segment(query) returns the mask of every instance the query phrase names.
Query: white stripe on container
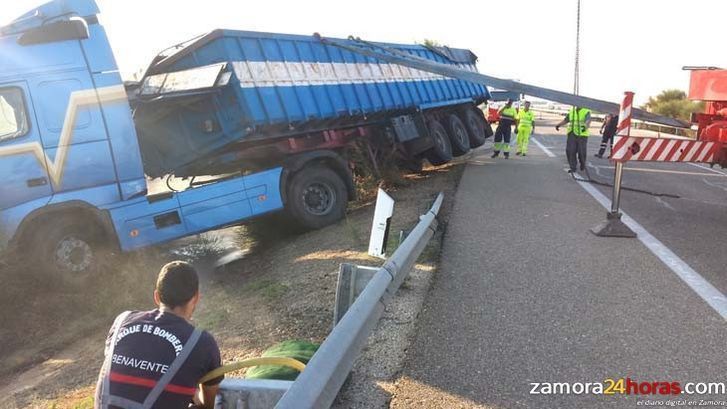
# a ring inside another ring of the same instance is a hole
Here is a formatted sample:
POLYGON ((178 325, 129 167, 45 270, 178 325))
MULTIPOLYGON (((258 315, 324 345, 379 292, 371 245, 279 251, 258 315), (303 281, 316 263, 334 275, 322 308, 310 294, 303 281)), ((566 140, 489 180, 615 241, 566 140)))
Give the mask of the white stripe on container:
MULTIPOLYGON (((301 86, 351 84, 387 83, 417 81, 429 81, 450 79, 444 76, 395 64, 381 63, 345 63, 311 62, 257 61, 238 61, 231 64, 242 88, 281 86, 301 86)), ((456 66, 472 71, 477 71, 473 65, 460 64, 456 66)))

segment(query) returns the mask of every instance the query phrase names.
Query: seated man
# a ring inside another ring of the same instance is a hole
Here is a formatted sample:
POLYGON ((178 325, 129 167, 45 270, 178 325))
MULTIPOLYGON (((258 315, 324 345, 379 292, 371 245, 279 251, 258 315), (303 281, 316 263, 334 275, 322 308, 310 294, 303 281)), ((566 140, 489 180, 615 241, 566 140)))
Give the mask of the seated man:
POLYGON ((154 292, 154 300, 158 308, 150 311, 127 311, 116 318, 107 338, 104 363, 101 370, 96 390, 95 408, 186 408, 192 403, 201 408, 212 408, 222 377, 207 382, 197 391, 198 381, 207 373, 221 366, 220 352, 215 340, 209 333, 197 329, 189 322, 200 298, 197 272, 189 263, 176 261, 166 264, 160 271, 154 292))

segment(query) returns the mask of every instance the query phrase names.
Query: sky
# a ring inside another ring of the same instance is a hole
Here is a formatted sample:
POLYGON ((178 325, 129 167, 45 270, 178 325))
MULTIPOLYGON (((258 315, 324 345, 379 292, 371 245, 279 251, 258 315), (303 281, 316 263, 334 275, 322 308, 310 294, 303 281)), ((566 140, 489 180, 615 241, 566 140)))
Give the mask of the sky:
MULTIPOLYGON (((569 92, 573 89, 577 0, 496 0, 424 1, 392 0, 338 1, 316 0, 297 1, 249 0, 97 0, 101 11, 100 20, 106 29, 123 76, 127 78, 141 69, 162 49, 216 28, 301 34, 309 35, 317 31, 325 36, 342 37, 353 35, 369 40, 404 43, 422 42, 427 38, 454 47, 470 49, 479 56, 478 70, 489 75, 569 92)), ((685 65, 703 65, 727 67, 727 54, 722 51, 722 24, 727 11, 727 0, 581 0, 580 94, 619 103, 625 90, 636 92, 636 103, 642 103, 666 88, 688 89, 689 75, 680 69, 685 65)), ((44 1, 26 0, 4 1, 0 11, 0 25, 44 1)))

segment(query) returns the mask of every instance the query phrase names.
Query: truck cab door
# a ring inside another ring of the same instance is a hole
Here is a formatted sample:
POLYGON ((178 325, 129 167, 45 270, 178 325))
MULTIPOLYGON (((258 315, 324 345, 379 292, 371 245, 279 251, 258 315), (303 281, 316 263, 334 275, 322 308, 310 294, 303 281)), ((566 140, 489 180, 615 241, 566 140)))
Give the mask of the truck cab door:
POLYGON ((28 80, 29 91, 37 111, 38 128, 42 145, 47 157, 47 166, 53 192, 57 194, 70 191, 78 191, 82 189, 110 187, 109 191, 114 192, 113 196, 101 201, 110 202, 118 199, 117 180, 106 128, 99 104, 103 89, 96 88, 86 68, 54 73, 50 73, 38 78, 32 78, 28 80))
POLYGON ((49 199, 52 193, 47 167, 47 160, 43 150, 34 110, 26 82, 0 83, 0 175, 4 176, 0 184, 0 209, 6 209, 35 200, 49 199))

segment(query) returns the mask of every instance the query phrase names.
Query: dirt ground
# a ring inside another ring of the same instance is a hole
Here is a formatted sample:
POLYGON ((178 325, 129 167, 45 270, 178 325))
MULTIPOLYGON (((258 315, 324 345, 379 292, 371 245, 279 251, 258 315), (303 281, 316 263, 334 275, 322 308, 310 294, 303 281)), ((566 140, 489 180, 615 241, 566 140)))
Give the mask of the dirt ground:
MULTIPOLYGON (((299 235, 291 235, 273 219, 227 229, 152 250, 125 256, 116 273, 101 278, 77 291, 60 291, 53 283, 29 274, 2 274, 9 279, 0 291, 0 407, 77 408, 91 407, 94 384, 101 361, 103 339, 114 316, 125 309, 151 309, 154 279, 159 268, 166 261, 179 258, 194 261, 202 273, 202 299, 195 315, 196 325, 209 330, 219 342, 224 363, 254 357, 273 344, 288 339, 300 339, 321 342, 331 329, 338 265, 343 262, 380 266, 381 261, 366 254, 373 210, 373 197, 369 195, 352 204, 346 219, 336 225, 299 235), (220 270, 210 265, 221 253, 232 249, 242 250, 244 257, 220 270)), ((451 164, 447 166, 426 169, 420 174, 406 175, 401 185, 387 190, 396 201, 391 236, 412 227, 431 204, 437 192, 442 191, 451 198, 461 175, 463 164, 451 164)), ((423 253, 417 270, 432 272, 439 248, 434 244, 423 253)), ((447 205, 440 220, 446 221, 447 205)))

